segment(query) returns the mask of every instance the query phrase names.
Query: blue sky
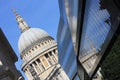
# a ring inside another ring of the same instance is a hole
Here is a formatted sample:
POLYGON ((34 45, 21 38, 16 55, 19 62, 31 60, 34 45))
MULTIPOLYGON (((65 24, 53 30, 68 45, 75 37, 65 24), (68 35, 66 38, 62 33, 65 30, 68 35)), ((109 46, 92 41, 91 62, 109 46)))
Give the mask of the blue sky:
POLYGON ((19 59, 18 58, 18 62, 16 62, 16 65, 19 70, 21 70, 20 66, 22 62, 20 58, 20 55, 18 51, 18 40, 21 34, 20 29, 19 29, 17 24, 16 21, 15 16, 12 11, 12 8, 16 9, 17 13, 21 15, 31 28, 32 27, 40 28, 48 32, 52 37, 56 39, 57 30, 59 21, 59 11, 58 0, 0 0, 0 27, 3 31, 6 36, 12 47, 16 53, 19 59))

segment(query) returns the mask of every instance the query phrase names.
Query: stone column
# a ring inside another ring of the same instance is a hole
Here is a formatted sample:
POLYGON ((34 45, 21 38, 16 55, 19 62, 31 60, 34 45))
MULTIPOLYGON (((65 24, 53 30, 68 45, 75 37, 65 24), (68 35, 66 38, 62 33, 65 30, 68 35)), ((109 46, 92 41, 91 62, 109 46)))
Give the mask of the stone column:
POLYGON ((32 80, 33 78, 33 77, 30 72, 28 68, 27 69, 27 73, 29 77, 28 78, 27 76, 28 80, 32 80))
POLYGON ((48 57, 49 57, 52 63, 52 64, 56 64, 55 63, 51 57, 49 53, 48 52, 48 57))
POLYGON ((57 56, 55 55, 53 51, 51 51, 54 58, 55 62, 59 62, 57 60, 57 56))
POLYGON ((55 58, 56 60, 57 58, 57 57, 53 51, 51 51, 53 55, 55 58))
POLYGON ((30 78, 30 75, 29 75, 27 70, 25 70, 26 77, 29 78, 30 78))
POLYGON ((42 72, 43 70, 44 72, 44 68, 45 69, 43 64, 42 63, 40 58, 39 57, 40 63, 39 64, 42 72))
POLYGON ((41 71, 42 71, 40 66, 38 62, 36 60, 35 62, 37 65, 39 69, 39 73, 41 73, 41 71))
POLYGON ((36 73, 38 74, 38 72, 34 64, 32 62, 32 65, 36 73))
POLYGON ((55 54, 58 55, 58 51, 59 50, 55 49, 55 54))

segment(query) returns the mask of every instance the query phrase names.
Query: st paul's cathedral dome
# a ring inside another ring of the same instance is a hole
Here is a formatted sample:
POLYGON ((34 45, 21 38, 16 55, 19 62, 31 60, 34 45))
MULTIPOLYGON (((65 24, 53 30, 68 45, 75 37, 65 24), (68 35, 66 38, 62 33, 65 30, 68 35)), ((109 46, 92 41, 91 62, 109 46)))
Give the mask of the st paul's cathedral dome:
POLYGON ((42 39, 49 36, 49 34, 43 30, 42 29, 34 28, 29 28, 29 29, 22 33, 19 39, 18 44, 18 48, 20 53, 21 53, 25 50, 27 49, 25 48, 28 48, 35 43, 36 43, 42 39))
POLYGON ((22 34, 21 35, 18 42, 18 47, 21 58, 23 62, 21 66, 22 70, 26 75, 28 79, 29 80, 69 80, 68 76, 66 74, 59 63, 58 62, 58 55, 57 44, 54 40, 48 33, 41 29, 35 28, 30 28, 26 22, 24 20, 19 14, 18 15, 14 9, 13 11, 16 17, 17 23, 18 24, 22 34))
POLYGON ((22 33, 19 39, 18 44, 18 48, 20 53, 21 53, 31 46, 32 45, 36 43, 42 39, 46 37, 50 37, 48 33, 45 31, 41 29, 37 28, 30 28, 26 22, 24 20, 19 14, 17 14, 15 10, 13 10, 15 15, 16 15, 17 24, 19 25, 21 32, 22 33))

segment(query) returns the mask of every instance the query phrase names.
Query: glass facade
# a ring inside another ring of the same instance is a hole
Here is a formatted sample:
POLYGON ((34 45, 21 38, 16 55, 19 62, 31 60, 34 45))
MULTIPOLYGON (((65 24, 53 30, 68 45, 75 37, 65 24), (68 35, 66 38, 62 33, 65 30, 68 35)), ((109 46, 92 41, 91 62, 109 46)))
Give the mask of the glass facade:
MULTIPOLYGON (((76 55, 75 51, 74 50, 74 44, 73 44, 75 40, 76 34, 75 28, 74 31, 72 25, 76 25, 77 24, 71 22, 74 21, 73 18, 75 19, 75 18, 77 14, 76 10, 78 9, 76 8, 74 9, 77 9, 73 11, 74 8, 73 7, 78 5, 75 5, 77 2, 77 0, 59 0, 60 14, 60 18, 58 31, 57 36, 58 50, 58 54, 59 62, 66 73, 70 79, 71 80, 79 80, 78 76, 76 75, 77 71, 76 55), (74 5, 72 5, 70 4, 74 3, 74 5), (74 34, 71 33, 75 32, 74 33, 74 34)), ((76 29, 76 26, 75 27, 76 29)))
POLYGON ((59 28, 58 34, 61 29, 63 31, 59 34, 58 35, 59 39, 58 37, 58 53, 59 63, 60 63, 62 67, 65 71, 70 79, 72 79, 75 75, 77 71, 76 54, 75 56, 74 47, 72 41, 72 36, 71 38, 70 30, 68 26, 63 25, 63 28, 61 25, 59 28))
MULTIPOLYGON (((108 7, 109 8, 105 7, 103 8, 102 9, 103 5, 101 7, 101 0, 85 0, 85 5, 83 21, 83 25, 78 27, 81 27, 82 27, 81 34, 80 33, 76 33, 82 36, 80 37, 79 37, 80 42, 79 46, 80 44, 79 50, 79 54, 77 55, 80 62, 85 70, 89 76, 89 77, 93 77, 93 76, 95 72, 100 66, 102 60, 104 55, 108 53, 109 53, 109 49, 108 51, 107 49, 111 43, 114 43, 112 42, 111 42, 113 38, 117 28, 119 24, 119 22, 117 21, 116 15, 118 14, 117 12, 115 16, 115 13, 116 12, 113 12, 114 14, 112 14, 112 11, 109 7, 110 7, 110 3, 109 6, 108 3, 106 4, 104 4, 105 2, 103 4, 108 6, 108 7), (115 19, 114 21, 112 20, 115 19)), ((115 10, 113 11, 116 11, 117 8, 115 8, 115 10)), ((105 1, 107 2, 107 1, 109 0, 105 1)), ((81 28, 77 28, 79 29, 81 28)))
POLYGON ((100 10, 100 3, 99 5, 100 0, 87 0, 86 3, 85 13, 84 17, 84 21, 82 33, 81 47, 80 49, 81 53, 80 51, 80 57, 83 57, 88 54, 93 53, 96 49, 96 53, 97 53, 101 50, 102 46, 103 45, 110 30, 111 29, 110 24, 106 24, 108 23, 104 22, 110 19, 110 16, 108 12, 106 11, 108 10, 100 10))
POLYGON ((109 52, 108 48, 110 48, 114 42, 115 41, 112 42, 113 39, 116 33, 116 31, 120 22, 119 13, 117 12, 118 8, 116 8, 114 2, 113 4, 112 0, 59 0, 60 14, 60 19, 57 37, 59 61, 63 68, 66 72, 70 79, 75 80, 79 80, 78 75, 79 73, 79 77, 82 79, 80 80, 89 80, 87 79, 95 77, 94 78, 99 80, 102 76, 100 72, 100 66, 105 57, 109 52), (81 78, 84 74, 86 76, 89 77, 85 79, 81 78), (79 67, 80 65, 80 69, 79 71, 79 67), (113 7, 109 6, 112 5, 113 7), (76 61, 77 59, 77 63, 76 61))
POLYGON ((72 38, 72 40, 75 48, 76 36, 77 28, 77 24, 78 10, 78 0, 64 0, 65 7, 66 15, 68 23, 70 30, 72 38))
POLYGON ((85 12, 84 17, 82 33, 80 47, 79 59, 83 65, 83 66, 87 72, 89 74, 90 74, 94 65, 95 63, 96 65, 96 61, 98 57, 96 56, 99 55, 100 51, 101 51, 102 47, 103 46, 109 32, 111 28, 110 25, 111 27, 111 23, 107 24, 108 23, 104 22, 110 19, 110 16, 106 9, 102 10, 100 10, 100 0, 86 0, 85 12), (88 61, 84 61, 87 59, 85 59, 87 56, 88 61))

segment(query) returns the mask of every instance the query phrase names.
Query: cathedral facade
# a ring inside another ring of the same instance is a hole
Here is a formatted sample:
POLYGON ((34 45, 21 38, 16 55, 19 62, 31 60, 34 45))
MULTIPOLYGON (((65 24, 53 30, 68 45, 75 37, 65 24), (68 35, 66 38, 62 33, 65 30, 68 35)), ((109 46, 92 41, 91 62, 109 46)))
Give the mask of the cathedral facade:
POLYGON ((14 9, 13 11, 16 17, 17 23, 19 26, 22 34, 21 35, 18 42, 18 47, 20 54, 22 61, 23 59, 22 67, 21 65, 22 69, 22 70, 25 74, 27 76, 28 80, 69 80, 68 76, 66 74, 59 63, 58 62, 58 55, 57 44, 54 40, 48 33, 41 29, 35 28, 30 28, 28 25, 24 20, 19 14, 18 15, 14 9))

